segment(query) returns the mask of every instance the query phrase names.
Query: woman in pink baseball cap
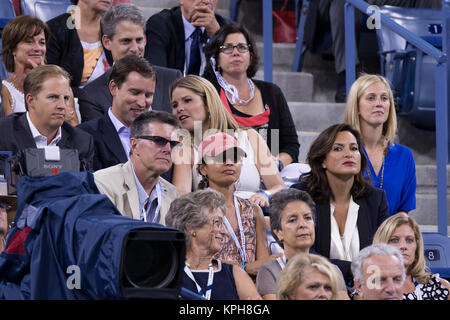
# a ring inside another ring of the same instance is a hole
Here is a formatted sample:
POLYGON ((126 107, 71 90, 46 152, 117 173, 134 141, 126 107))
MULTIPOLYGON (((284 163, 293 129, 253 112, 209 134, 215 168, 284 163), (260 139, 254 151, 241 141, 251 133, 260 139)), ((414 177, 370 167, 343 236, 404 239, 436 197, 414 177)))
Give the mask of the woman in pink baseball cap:
POLYGON ((261 208, 257 205, 235 194, 236 184, 241 174, 241 164, 247 153, 240 147, 236 139, 228 134, 220 132, 204 138, 198 149, 198 154, 201 162, 197 168, 202 177, 199 187, 200 189, 211 188, 223 194, 226 202, 226 211, 223 219, 227 230, 225 234, 221 249, 215 257, 228 263, 239 265, 251 275, 255 276, 263 263, 277 258, 282 254, 270 255, 267 245, 264 219, 261 208))

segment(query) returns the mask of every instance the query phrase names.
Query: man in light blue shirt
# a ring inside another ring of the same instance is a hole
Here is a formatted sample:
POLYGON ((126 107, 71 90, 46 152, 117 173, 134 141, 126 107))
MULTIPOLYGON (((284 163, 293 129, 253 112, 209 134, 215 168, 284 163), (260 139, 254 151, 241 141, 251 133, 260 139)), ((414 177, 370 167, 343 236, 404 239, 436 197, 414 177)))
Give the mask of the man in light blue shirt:
POLYGON ((113 98, 111 106, 106 114, 98 118, 80 124, 79 127, 92 135, 94 139, 96 152, 95 151, 94 169, 97 170, 109 167, 117 164, 126 162, 129 158, 130 150, 130 127, 133 121, 141 114, 150 110, 153 98, 155 87, 155 73, 152 66, 145 58, 134 55, 127 55, 115 63, 110 76, 109 89, 113 98))
POLYGON ((165 216, 173 200, 179 196, 175 186, 159 176, 171 168, 172 164, 171 154, 174 148, 181 143, 176 140, 172 140, 179 125, 177 118, 173 115, 162 111, 151 111, 144 113, 135 119, 130 129, 130 160, 125 163, 94 172, 95 182, 100 192, 108 196, 122 214, 131 218, 156 223, 165 224, 165 216))

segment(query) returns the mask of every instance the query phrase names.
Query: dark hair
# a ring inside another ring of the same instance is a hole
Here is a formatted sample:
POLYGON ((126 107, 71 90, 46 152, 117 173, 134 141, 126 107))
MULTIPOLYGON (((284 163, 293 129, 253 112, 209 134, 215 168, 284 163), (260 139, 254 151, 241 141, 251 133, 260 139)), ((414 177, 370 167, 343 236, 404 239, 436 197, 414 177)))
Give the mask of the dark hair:
POLYGON ((164 111, 159 111, 153 110, 151 111, 145 112, 138 116, 132 123, 130 127, 130 137, 136 137, 142 135, 144 135, 148 124, 153 122, 157 122, 171 125, 176 128, 180 127, 178 120, 174 115, 164 111))
POLYGON ((279 245, 283 248, 283 245, 274 232, 274 230, 282 230, 281 222, 282 216, 282 212, 287 205, 292 202, 301 201, 307 204, 311 210, 314 222, 316 219, 315 214, 315 204, 313 200, 309 194, 306 191, 290 188, 288 189, 283 189, 277 192, 271 197, 269 210, 270 216, 270 223, 271 231, 272 235, 279 245))
POLYGON ((152 65, 144 58, 136 55, 127 55, 113 64, 111 75, 110 73, 109 81, 113 80, 119 89, 126 80, 129 73, 134 72, 138 73, 142 76, 146 78, 150 78, 155 79, 156 75, 152 65))
POLYGON ((80 0, 70 0, 70 1, 73 5, 77 5, 79 1, 80 0))
POLYGON ((309 194, 305 191, 300 190, 292 188, 284 189, 277 192, 271 197, 269 211, 270 215, 270 219, 271 229, 281 230, 281 214, 284 209, 289 203, 299 201, 305 202, 310 208, 313 214, 313 218, 315 221, 315 204, 313 200, 309 194))
POLYGON ((45 40, 47 45, 50 35, 50 31, 46 23, 34 16, 30 15, 22 15, 15 18, 8 23, 3 30, 1 37, 2 39, 2 49, 1 53, 4 64, 8 72, 14 72, 14 59, 13 52, 19 43, 28 39, 36 36, 42 32, 44 32, 45 40))
POLYGON ((363 175, 363 171, 367 165, 367 161, 363 152, 361 138, 359 132, 350 125, 346 124, 337 124, 331 126, 320 133, 318 137, 315 139, 310 148, 307 157, 307 161, 311 168, 311 171, 301 176, 300 182, 306 182, 309 192, 316 203, 321 202, 328 201, 334 197, 328 182, 325 170, 322 165, 327 155, 331 150, 339 132, 347 131, 351 133, 356 139, 361 156, 361 168, 358 174, 356 174, 353 185, 350 192, 354 199, 362 195, 368 190, 368 184, 363 175))
POLYGON ((216 32, 212 38, 208 43, 205 48, 205 54, 207 65, 205 71, 205 76, 209 77, 214 76, 214 71, 211 66, 210 59, 212 56, 216 61, 216 69, 218 70, 220 47, 224 44, 226 37, 230 34, 239 33, 243 34, 247 42, 251 46, 249 47, 250 57, 250 62, 249 66, 247 70, 247 77, 251 78, 254 77, 258 69, 260 59, 257 53, 257 50, 255 42, 253 38, 249 32, 245 27, 235 23, 231 23, 223 26, 216 32))

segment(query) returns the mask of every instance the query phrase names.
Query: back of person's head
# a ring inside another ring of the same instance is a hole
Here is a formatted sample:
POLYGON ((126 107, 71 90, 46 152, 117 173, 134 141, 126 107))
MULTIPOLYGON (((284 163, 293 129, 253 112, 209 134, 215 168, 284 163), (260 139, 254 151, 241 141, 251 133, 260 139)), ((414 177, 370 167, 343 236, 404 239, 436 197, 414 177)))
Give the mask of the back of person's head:
POLYGON ((378 228, 374 236, 373 241, 374 244, 379 243, 384 243, 389 244, 396 229, 403 225, 408 225, 413 230, 416 243, 415 257, 413 263, 408 268, 407 272, 416 279, 419 283, 424 284, 429 281, 431 274, 427 269, 424 251, 423 237, 418 224, 415 219, 406 214, 395 214, 384 221, 378 228))
POLYGON ((122 84, 127 80, 128 75, 132 72, 136 72, 145 78, 149 78, 156 79, 156 73, 153 68, 153 67, 145 58, 134 55, 128 55, 114 63, 109 79, 109 81, 113 81, 120 90, 122 84))
POLYGON ((394 142, 395 134, 397 126, 397 122, 396 113, 392 90, 387 79, 380 75, 370 74, 363 74, 353 83, 349 92, 344 113, 344 122, 349 124, 359 131, 361 131, 359 111, 359 104, 363 95, 370 86, 377 83, 382 83, 386 87, 390 104, 389 111, 389 115, 387 120, 383 125, 383 130, 382 135, 388 144, 393 144, 394 142))
POLYGON ((354 183, 351 189, 351 195, 355 198, 359 197, 366 191, 368 183, 362 174, 367 165, 367 161, 362 148, 362 143, 360 133, 349 124, 335 124, 321 132, 311 145, 307 155, 307 161, 311 168, 311 171, 301 176, 300 179, 305 179, 311 194, 315 202, 322 201, 327 201, 333 198, 326 173, 326 169, 322 165, 328 153, 332 150, 335 140, 340 132, 347 131, 351 133, 356 139, 361 157, 361 167, 359 173, 355 175, 354 183))
POLYGON ((297 288, 307 277, 309 272, 314 269, 330 278, 332 296, 331 294, 331 300, 336 300, 338 295, 339 287, 339 276, 334 266, 325 258, 316 254, 302 253, 296 255, 288 261, 285 267, 281 272, 277 280, 277 300, 291 300, 294 295, 297 288))
POLYGON ((226 39, 229 34, 241 33, 245 38, 249 46, 250 60, 250 64, 247 70, 247 77, 251 78, 254 77, 259 67, 259 61, 260 59, 257 52, 257 48, 254 40, 251 34, 244 26, 235 23, 231 23, 223 26, 217 31, 205 47, 205 55, 207 63, 207 67, 204 74, 209 74, 214 75, 214 71, 221 71, 217 66, 219 60, 220 48, 224 44, 226 39), (210 59, 214 57, 216 64, 216 69, 213 71, 210 59))
POLYGON ((403 265, 404 260, 402 255, 400 251, 396 248, 392 246, 385 243, 376 243, 362 249, 359 253, 353 260, 351 264, 351 270, 355 281, 358 281, 361 285, 365 285, 364 272, 364 261, 372 256, 387 256, 397 258, 402 267, 402 278, 405 279, 406 275, 403 265))
POLYGON ((190 90, 195 94, 201 97, 206 109, 208 115, 209 113, 210 129, 215 129, 224 133, 227 129, 238 130, 239 126, 227 110, 225 109, 215 88, 209 81, 201 77, 193 75, 188 75, 177 80, 171 85, 169 93, 171 101, 173 93, 176 88, 182 88, 190 90))
POLYGON ((101 21, 101 29, 102 35, 106 35, 108 38, 112 39, 116 33, 116 28, 119 23, 123 21, 129 21, 137 25, 141 26, 145 33, 145 19, 143 15, 141 10, 133 4, 120 3, 110 7, 103 15, 101 21))
POLYGON ((34 16, 30 15, 22 15, 15 18, 8 23, 3 30, 1 35, 2 41, 2 49, 1 53, 4 64, 8 72, 14 72, 14 55, 13 53, 19 43, 25 41, 38 35, 43 31, 47 44, 50 36, 50 31, 46 23, 34 16))
POLYGON ((130 127, 130 137, 135 137, 145 135, 147 130, 148 124, 155 122, 166 124, 170 125, 176 128, 179 128, 179 123, 177 118, 173 115, 167 112, 163 111, 151 110, 152 111, 145 112, 138 116, 132 123, 130 127))
POLYGON ((311 197, 307 192, 292 188, 287 189, 283 189, 277 192, 271 197, 269 210, 270 216, 270 223, 272 234, 279 245, 283 247, 282 242, 278 238, 273 231, 282 229, 282 212, 287 205, 292 202, 301 201, 307 204, 311 210, 312 216, 315 221, 315 204, 311 197))
POLYGON ((167 226, 175 228, 183 232, 186 236, 186 245, 188 248, 190 241, 190 237, 189 230, 202 227, 208 220, 208 216, 210 212, 216 209, 220 209, 224 214, 226 211, 225 200, 222 194, 212 189, 205 189, 185 194, 180 196, 172 202, 165 218, 166 224, 167 226))
POLYGON ((68 86, 70 83, 70 76, 65 70, 58 66, 54 65, 39 65, 32 70, 25 78, 23 87, 24 91, 25 98, 29 94, 35 97, 38 95, 42 88, 43 83, 47 80, 51 78, 64 77, 68 82, 68 86))

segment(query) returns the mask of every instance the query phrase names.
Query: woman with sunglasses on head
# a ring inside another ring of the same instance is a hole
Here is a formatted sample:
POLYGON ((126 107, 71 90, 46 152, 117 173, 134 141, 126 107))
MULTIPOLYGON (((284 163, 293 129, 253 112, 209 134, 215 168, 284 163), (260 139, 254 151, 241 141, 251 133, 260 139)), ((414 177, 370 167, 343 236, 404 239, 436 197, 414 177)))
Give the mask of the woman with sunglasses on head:
POLYGON ((172 182, 177 188, 180 194, 187 193, 196 190, 201 177, 197 171, 197 166, 201 159, 198 154, 198 147, 206 135, 218 132, 228 132, 236 138, 240 147, 246 152, 247 156, 242 162, 243 172, 236 184, 236 192, 242 197, 249 200, 254 204, 264 207, 269 205, 270 195, 285 187, 274 160, 265 142, 259 134, 253 129, 241 129, 229 113, 225 110, 213 85, 205 79, 194 75, 189 75, 174 82, 171 87, 169 92, 172 105, 173 114, 177 117, 185 133, 183 140, 183 147, 174 154, 174 168, 172 178, 172 182), (261 180, 266 188, 261 189, 261 180))
POLYGON ((212 38, 205 47, 205 53, 207 64, 204 77, 213 83, 217 90, 225 107, 241 127, 252 127, 262 135, 273 155, 277 156, 277 164, 279 169, 293 162, 298 162, 299 146, 296 130, 287 102, 280 88, 276 84, 253 79, 258 69, 259 58, 257 54, 255 42, 248 31, 242 26, 235 24, 230 24, 222 27, 212 38))
POLYGON ((280 254, 271 256, 267 246, 264 220, 261 209, 249 201, 235 195, 235 183, 240 177, 242 159, 246 157, 245 151, 239 147, 236 139, 225 133, 218 133, 205 137, 199 148, 199 157, 201 161, 197 169, 203 178, 198 187, 202 189, 209 187, 221 193, 225 197, 226 209, 224 220, 227 231, 224 235, 224 239, 221 249, 216 256, 220 260, 239 265, 250 274, 256 276, 260 266, 265 262, 278 258, 280 254))

